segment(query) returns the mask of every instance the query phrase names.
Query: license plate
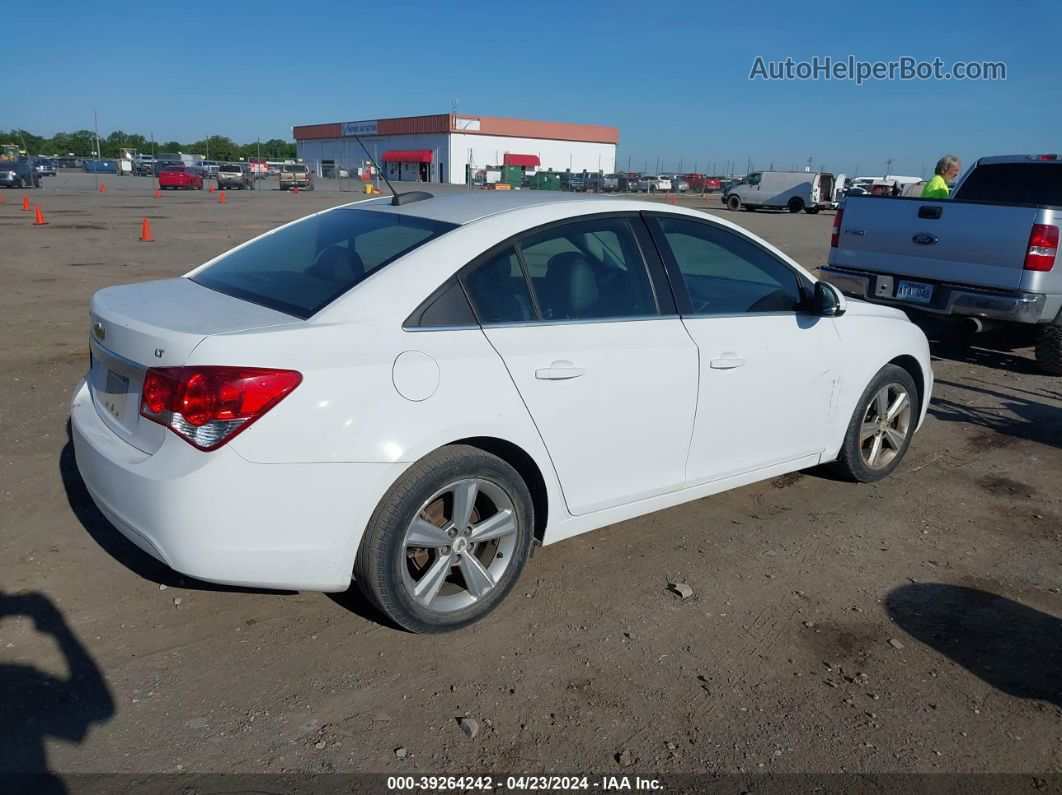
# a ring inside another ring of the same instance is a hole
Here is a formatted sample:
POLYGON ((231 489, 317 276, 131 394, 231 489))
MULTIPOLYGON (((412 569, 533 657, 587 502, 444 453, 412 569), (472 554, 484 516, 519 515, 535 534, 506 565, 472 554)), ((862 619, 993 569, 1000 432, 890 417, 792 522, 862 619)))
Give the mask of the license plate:
POLYGON ((933 289, 933 285, 902 280, 898 280, 896 290, 896 298, 926 304, 930 303, 932 299, 933 289))
POLYGON ((112 370, 107 370, 106 385, 102 399, 103 406, 109 413, 117 419, 121 419, 129 386, 129 379, 112 370))

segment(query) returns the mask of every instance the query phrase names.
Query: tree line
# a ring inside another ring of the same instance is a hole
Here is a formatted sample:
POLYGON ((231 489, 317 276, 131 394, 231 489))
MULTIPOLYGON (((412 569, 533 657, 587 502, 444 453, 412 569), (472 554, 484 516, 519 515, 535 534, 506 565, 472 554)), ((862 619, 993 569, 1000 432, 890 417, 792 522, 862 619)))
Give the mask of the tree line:
MULTIPOLYGON (((274 160, 295 158, 296 144, 277 139, 243 144, 237 144, 227 137, 216 135, 194 142, 186 143, 175 141, 156 141, 153 148, 151 140, 143 135, 116 130, 99 139, 100 149, 99 158, 118 158, 120 148, 133 148, 144 154, 153 154, 159 152, 181 152, 201 154, 212 160, 231 161, 259 156, 274 160)), ((49 138, 35 135, 25 130, 11 130, 0 143, 15 144, 26 148, 27 154, 42 156, 63 156, 92 157, 96 147, 95 134, 89 130, 80 130, 70 133, 60 132, 49 138)))

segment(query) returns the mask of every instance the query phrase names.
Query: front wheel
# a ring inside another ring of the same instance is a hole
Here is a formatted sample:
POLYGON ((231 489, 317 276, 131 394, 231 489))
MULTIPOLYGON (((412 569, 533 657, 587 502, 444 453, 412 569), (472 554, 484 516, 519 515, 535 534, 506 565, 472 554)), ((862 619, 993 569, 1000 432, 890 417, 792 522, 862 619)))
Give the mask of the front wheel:
POLYGON ((901 367, 890 364, 880 369, 862 394, 848 426, 838 459, 832 465, 833 471, 847 480, 866 483, 881 480, 897 467, 907 450, 918 421, 919 394, 911 375, 901 367))
POLYGON ((730 195, 726 200, 726 205, 729 210, 733 211, 737 211, 741 209, 741 201, 739 197, 735 195, 730 195))
POLYGON ((1037 364, 1046 373, 1062 377, 1062 326, 1052 325, 1038 325, 1037 330, 1035 352, 1037 364))
POLYGON ((502 459, 471 446, 453 445, 439 449, 411 467, 384 497, 369 522, 355 560, 353 578, 368 599, 397 624, 415 633, 440 633, 464 627, 486 616, 502 601, 515 584, 527 560, 532 541, 534 518, 530 494, 520 475, 502 459))

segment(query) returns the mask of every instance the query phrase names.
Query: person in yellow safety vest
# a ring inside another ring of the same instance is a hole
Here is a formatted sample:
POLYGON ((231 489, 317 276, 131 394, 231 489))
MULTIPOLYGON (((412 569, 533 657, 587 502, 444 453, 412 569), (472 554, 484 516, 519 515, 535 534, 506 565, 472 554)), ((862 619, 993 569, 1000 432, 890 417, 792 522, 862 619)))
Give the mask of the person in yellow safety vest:
POLYGON ((954 181, 960 172, 961 166, 959 159, 953 155, 946 155, 937 162, 934 177, 926 183, 921 195, 922 198, 950 198, 948 183, 954 181))

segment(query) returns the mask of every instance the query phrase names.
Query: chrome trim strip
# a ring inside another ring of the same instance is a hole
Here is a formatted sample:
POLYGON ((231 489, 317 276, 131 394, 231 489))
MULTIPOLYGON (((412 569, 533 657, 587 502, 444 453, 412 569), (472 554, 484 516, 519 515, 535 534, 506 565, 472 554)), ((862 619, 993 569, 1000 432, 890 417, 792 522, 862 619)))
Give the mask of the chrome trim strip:
POLYGON ((129 368, 141 373, 146 373, 149 367, 129 359, 111 350, 97 341, 90 335, 89 340, 91 352, 94 347, 100 350, 101 358, 109 358, 122 364, 129 368))

